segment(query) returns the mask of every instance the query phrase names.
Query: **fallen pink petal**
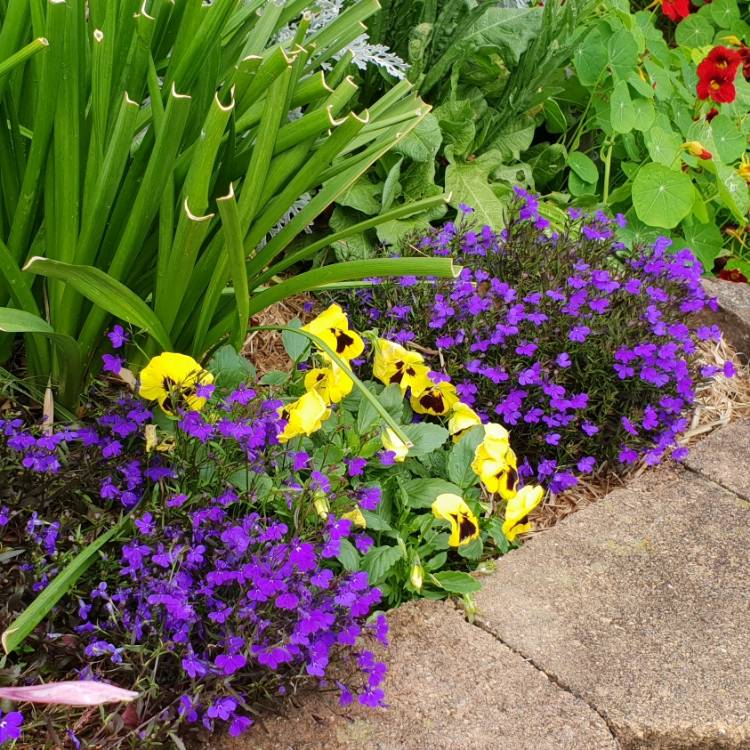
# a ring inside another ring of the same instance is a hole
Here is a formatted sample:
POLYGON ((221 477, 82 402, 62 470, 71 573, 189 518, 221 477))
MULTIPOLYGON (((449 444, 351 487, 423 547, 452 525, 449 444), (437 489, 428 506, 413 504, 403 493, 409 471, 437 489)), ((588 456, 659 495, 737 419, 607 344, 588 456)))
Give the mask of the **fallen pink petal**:
POLYGON ((129 702, 135 700, 139 694, 110 684, 94 681, 64 681, 40 685, 21 687, 0 688, 0 699, 7 699, 12 701, 73 706, 94 706, 119 702, 129 702))

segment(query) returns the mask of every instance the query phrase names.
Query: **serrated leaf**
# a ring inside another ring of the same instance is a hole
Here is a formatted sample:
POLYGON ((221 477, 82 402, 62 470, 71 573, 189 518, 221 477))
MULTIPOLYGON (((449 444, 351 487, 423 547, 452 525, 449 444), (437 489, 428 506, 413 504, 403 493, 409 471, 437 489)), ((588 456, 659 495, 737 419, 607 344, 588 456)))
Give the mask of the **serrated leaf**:
POLYGON ((409 457, 417 457, 425 455, 441 447, 449 439, 449 434, 447 430, 439 425, 428 423, 416 423, 402 427, 403 431, 413 444, 408 453, 409 457))
POLYGON ((394 546, 386 545, 371 548, 361 559, 360 567, 368 573, 368 579, 371 586, 376 585, 382 581, 390 570, 397 562, 403 558, 403 550, 401 546, 397 545, 394 546))
POLYGON ((433 160, 438 152, 442 141, 441 129, 435 114, 430 113, 399 143, 394 147, 393 152, 404 155, 415 162, 427 162, 433 160))
POLYGON ((488 170, 475 162, 457 162, 449 165, 446 171, 445 180, 446 191, 451 194, 450 205, 457 209, 461 202, 470 206, 475 210, 473 217, 481 224, 486 224, 499 231, 504 225, 504 204, 493 191, 489 182, 488 170))
POLYGON ((352 543, 347 539, 340 539, 340 550, 337 558, 344 568, 350 572, 354 572, 360 569, 360 557, 359 553, 352 543))

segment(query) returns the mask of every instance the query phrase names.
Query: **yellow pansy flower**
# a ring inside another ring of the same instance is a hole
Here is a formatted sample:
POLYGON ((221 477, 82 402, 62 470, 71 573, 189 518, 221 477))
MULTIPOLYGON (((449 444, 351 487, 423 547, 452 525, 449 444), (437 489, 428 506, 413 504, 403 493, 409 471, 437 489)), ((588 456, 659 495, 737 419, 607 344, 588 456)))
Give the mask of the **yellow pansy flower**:
POLYGON ((349 328, 349 322, 346 315, 337 303, 332 305, 301 329, 320 338, 341 357, 348 360, 359 356, 364 350, 364 343, 359 334, 349 328))
POLYGON ((314 390, 319 393, 327 404, 338 403, 352 391, 353 385, 352 379, 339 367, 335 363, 331 362, 328 367, 314 368, 307 372, 304 379, 305 388, 309 391, 314 390))
POLYGON ((466 503, 460 496, 449 493, 445 493, 438 496, 432 505, 432 512, 435 517, 449 522, 451 526, 451 534, 448 545, 456 547, 466 544, 479 537, 480 532, 478 519, 466 503))
POLYGON ((191 357, 178 353, 166 352, 151 359, 140 373, 139 395, 146 400, 155 400, 166 414, 174 414, 181 407, 197 411, 203 408, 207 399, 197 394, 198 387, 212 384, 214 380, 213 375, 202 368, 198 362, 191 357))
POLYGON ((485 426, 485 436, 483 442, 477 446, 471 466, 472 470, 477 474, 487 490, 492 493, 499 493, 501 497, 507 500, 511 499, 516 491, 518 480, 516 455, 510 447, 508 431, 500 425, 492 423, 485 426))
POLYGON ((395 453, 395 461, 400 462, 404 461, 408 453, 408 447, 390 427, 387 427, 380 437, 385 450, 395 453))
POLYGON ((280 408, 278 412, 282 419, 286 420, 287 424, 283 431, 278 438, 280 443, 284 443, 293 438, 302 435, 309 435, 318 430, 331 413, 324 399, 318 392, 313 390, 306 393, 296 401, 280 408))
POLYGON ((355 506, 354 509, 348 512, 341 515, 341 518, 350 520, 355 527, 366 528, 367 525, 366 520, 359 507, 360 506, 355 506))
POLYGON ((418 395, 411 394, 410 401, 412 408, 416 413, 427 414, 434 416, 443 416, 449 413, 454 406, 459 400, 455 386, 449 382, 441 382, 436 384, 432 384, 424 390, 418 395))
POLYGON ((398 384, 403 394, 410 387, 413 396, 418 396, 427 388, 431 386, 431 382, 428 376, 429 370, 420 354, 408 350, 397 343, 382 339, 377 339, 374 349, 373 375, 386 385, 398 384))
POLYGON ((505 513, 505 519, 501 529, 509 541, 514 541, 519 534, 529 531, 532 527, 532 523, 525 523, 530 512, 539 505, 544 495, 543 487, 536 485, 528 485, 519 490, 508 502, 505 513))
POLYGON ((464 403, 460 401, 454 404, 452 413, 448 423, 448 430, 454 442, 459 442, 466 432, 471 428, 481 424, 481 420, 474 410, 464 403))

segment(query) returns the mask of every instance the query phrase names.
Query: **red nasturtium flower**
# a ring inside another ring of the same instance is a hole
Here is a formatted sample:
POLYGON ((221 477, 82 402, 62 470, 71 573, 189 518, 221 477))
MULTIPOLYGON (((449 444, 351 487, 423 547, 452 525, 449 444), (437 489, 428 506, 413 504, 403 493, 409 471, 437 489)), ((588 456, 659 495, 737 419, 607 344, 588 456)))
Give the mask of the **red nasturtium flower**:
POLYGON ((690 0, 662 0, 661 5, 663 14, 676 24, 691 13, 691 7, 690 0))
POLYGON ((724 269, 719 272, 718 277, 721 279, 738 283, 747 283, 748 279, 737 269, 724 269))
POLYGON ((718 46, 713 48, 702 62, 698 65, 697 70, 699 80, 696 88, 698 97, 703 100, 710 98, 717 103, 728 103, 734 101, 736 94, 734 83, 736 73, 741 61, 740 53, 723 46, 718 46))

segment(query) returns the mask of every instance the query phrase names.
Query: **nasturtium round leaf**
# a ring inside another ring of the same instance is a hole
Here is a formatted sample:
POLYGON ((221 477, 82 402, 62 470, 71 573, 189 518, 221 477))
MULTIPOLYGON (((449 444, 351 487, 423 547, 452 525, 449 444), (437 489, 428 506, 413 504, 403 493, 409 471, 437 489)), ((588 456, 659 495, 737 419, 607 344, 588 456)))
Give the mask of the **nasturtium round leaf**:
POLYGON ((608 43, 608 53, 609 63, 614 76, 620 79, 625 79, 633 71, 637 64, 638 60, 638 46, 631 32, 623 28, 613 34, 608 43))
POLYGON ((607 44, 610 34, 600 27, 595 27, 584 38, 574 53, 574 66, 580 82, 585 86, 590 86, 596 83, 606 66, 608 61, 607 44))
POLYGON ((656 114, 653 103, 648 99, 640 98, 632 100, 632 104, 635 115, 634 129, 644 132, 648 131, 652 126, 654 122, 656 114))
POLYGON ((619 80, 614 87, 610 99, 610 119, 611 125, 614 131, 620 133, 628 133, 634 129, 636 122, 636 115, 630 95, 628 85, 625 80, 619 80))
POLYGON ((557 102, 553 98, 549 98, 544 101, 543 109, 547 128, 550 133, 563 133, 567 128, 567 121, 564 113, 557 102))
POLYGON ((674 164, 679 153, 682 141, 679 135, 671 130, 667 131, 657 126, 644 133, 645 144, 652 161, 668 166, 674 164))
POLYGON ((584 181, 584 182, 594 184, 598 181, 598 171, 596 166, 592 159, 585 154, 579 151, 572 151, 568 157, 568 163, 572 171, 584 181))
POLYGON ((721 161, 728 164, 733 162, 740 158, 744 153, 746 148, 746 138, 739 130, 733 121, 725 115, 720 114, 711 120, 709 127, 715 144, 718 155, 721 161))
POLYGON ((644 165, 639 171, 634 179, 632 192, 634 208, 638 217, 648 225, 666 228, 673 228, 690 213, 694 197, 694 188, 690 177, 682 172, 657 163, 644 165))
POLYGON ((735 24, 740 21, 740 12, 736 0, 714 0, 709 6, 708 12, 715 24, 721 29, 734 30, 735 24))
POLYGON ((716 171, 718 196, 739 222, 745 221, 750 205, 750 198, 747 184, 735 169, 717 162, 712 162, 716 171))
POLYGON ((711 23, 704 16, 697 14, 690 14, 678 24, 675 30, 675 38, 678 44, 690 48, 697 48, 711 45, 714 37, 714 29, 711 23))
POLYGON ((723 249, 723 239, 721 231, 714 222, 702 223, 692 220, 685 223, 683 227, 685 239, 685 246, 691 249, 703 266, 705 270, 709 271, 713 268, 714 262, 723 249))

